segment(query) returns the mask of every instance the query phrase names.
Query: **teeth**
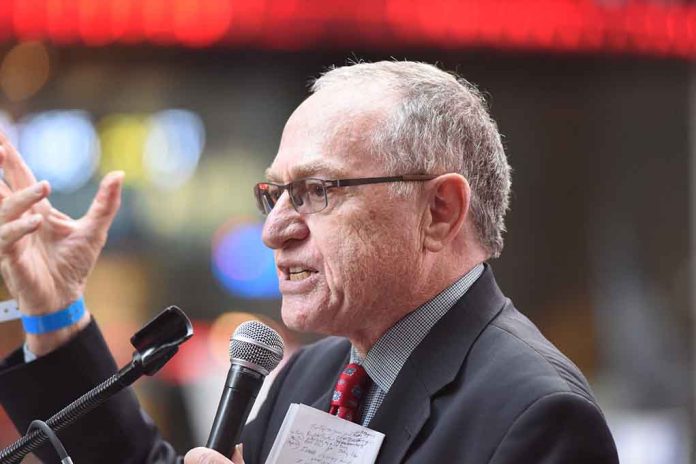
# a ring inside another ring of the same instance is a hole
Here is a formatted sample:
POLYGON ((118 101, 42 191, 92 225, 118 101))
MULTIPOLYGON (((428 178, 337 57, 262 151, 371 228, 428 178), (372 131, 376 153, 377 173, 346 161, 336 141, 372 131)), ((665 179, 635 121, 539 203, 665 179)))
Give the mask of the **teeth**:
POLYGON ((303 270, 301 271, 290 271, 289 278, 292 281, 297 281, 302 280, 307 278, 311 275, 310 271, 303 270))

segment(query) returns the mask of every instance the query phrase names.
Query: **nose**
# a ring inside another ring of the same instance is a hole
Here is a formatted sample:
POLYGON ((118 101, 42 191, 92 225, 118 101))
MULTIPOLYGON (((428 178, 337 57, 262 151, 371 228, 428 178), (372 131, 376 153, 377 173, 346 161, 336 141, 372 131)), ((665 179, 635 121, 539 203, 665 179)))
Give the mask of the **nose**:
POLYGON ((289 242, 304 240, 309 234, 309 230, 307 225, 300 214, 296 212, 291 203, 287 190, 281 195, 276 204, 267 216, 262 233, 262 239, 266 246, 272 249, 280 249, 286 247, 289 242))

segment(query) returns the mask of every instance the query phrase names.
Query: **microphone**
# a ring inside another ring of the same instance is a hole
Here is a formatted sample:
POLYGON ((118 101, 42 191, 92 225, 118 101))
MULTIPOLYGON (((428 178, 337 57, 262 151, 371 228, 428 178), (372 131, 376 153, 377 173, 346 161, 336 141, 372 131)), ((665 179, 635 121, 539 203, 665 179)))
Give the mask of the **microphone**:
POLYGON ((152 376, 158 371, 177 353, 179 345, 188 340, 193 334, 193 326, 184 312, 176 306, 170 306, 152 320, 131 337, 130 341, 135 349, 131 362, 107 379, 55 414, 45 421, 45 429, 34 430, 33 421, 27 433, 8 447, 0 450, 0 464, 17 464, 29 453, 37 449, 50 438, 50 434, 46 434, 44 430, 60 431, 100 405, 117 393, 126 388, 144 375, 152 376))
POLYGON ((277 332, 259 321, 248 321, 239 325, 231 338, 229 348, 231 365, 216 414, 206 446, 230 458, 233 454, 246 420, 265 378, 281 361, 284 351, 284 342, 277 332))

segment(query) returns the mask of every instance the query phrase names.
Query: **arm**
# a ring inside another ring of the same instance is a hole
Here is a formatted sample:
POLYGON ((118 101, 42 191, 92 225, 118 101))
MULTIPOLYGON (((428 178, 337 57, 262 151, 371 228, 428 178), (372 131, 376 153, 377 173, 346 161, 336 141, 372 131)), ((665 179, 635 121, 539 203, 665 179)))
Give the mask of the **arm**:
POLYGON ((586 399, 574 393, 562 392, 544 396, 533 403, 516 419, 500 443, 489 462, 493 464, 503 464, 525 462, 540 464, 581 464, 585 463, 604 464, 618 464, 618 455, 611 434, 601 413, 597 406, 586 399))
MULTIPOLYGON (((82 296, 87 279, 106 241, 108 230, 119 208, 124 173, 110 173, 102 181, 90 208, 82 218, 75 220, 52 207, 47 198, 50 193, 50 185, 46 182, 38 182, 19 154, 4 136, 0 133, 0 167, 4 171, 0 183, 0 273, 11 295, 18 301, 20 310, 26 315, 45 315, 61 310, 82 296)), ((98 329, 86 311, 84 316, 71 326, 43 334, 26 334, 26 347, 39 358, 25 365, 22 349, 5 360, 0 361, 0 401, 20 432, 24 432, 32 419, 47 418, 116 372, 117 367, 98 329)), ((171 464, 183 461, 166 441, 161 439, 153 423, 141 409, 131 390, 126 389, 58 435, 77 462, 171 464)), ((56 462, 56 455, 45 446, 36 453, 44 462, 56 462)), ((197 452, 185 462, 199 462, 197 452)))
MULTIPOLYGON (((111 173, 104 178, 87 213, 80 219, 73 219, 52 207, 47 198, 50 192, 49 183, 37 181, 18 153, 5 137, 0 134, 0 165, 3 175, 0 185, 0 272, 9 292, 18 301, 21 312, 30 315, 46 315, 64 308, 82 295, 88 277, 106 241, 108 229, 119 207, 123 173, 111 173)), ((26 344, 39 359, 25 365, 21 349, 2 363, 0 374, 0 400, 21 433, 25 432, 29 421, 38 418, 45 419, 113 373, 116 367, 96 327, 90 328, 91 316, 87 313, 73 325, 51 332, 26 336, 26 344)), ((158 439, 154 426, 143 416, 131 391, 125 391, 59 436, 68 436, 66 443, 71 452, 91 454, 87 462, 107 462, 111 451, 115 462, 136 462, 129 459, 142 456, 145 449, 155 447, 158 439), (109 440, 113 440, 111 446, 104 445, 109 440)), ((49 453, 38 453, 49 462, 56 458, 49 453)))
MULTIPOLYGON (((28 364, 23 364, 21 349, 4 362, 4 368, 0 375, 0 401, 20 432, 25 432, 31 420, 38 418, 45 419, 53 414, 116 372, 117 367, 95 323, 91 323, 64 345, 28 364)), ((130 388, 116 395, 69 427, 57 433, 75 462, 128 463, 138 464, 147 462, 174 463, 176 458, 168 445, 161 440, 152 422, 140 409, 136 398, 130 388), (168 460, 148 461, 148 455, 167 456, 168 460)), ((43 447, 36 453, 43 462, 51 463, 59 461, 51 448, 43 447)))
MULTIPOLYGON (((0 134, 0 166, 3 170, 3 178, 0 182, 0 272, 9 292, 18 302, 20 310, 26 315, 43 315, 58 311, 82 296, 86 281, 106 241, 108 229, 119 207, 123 173, 111 173, 104 178, 88 211, 82 218, 75 220, 52 207, 47 198, 50 193, 50 186, 46 181, 38 182, 19 154, 6 138, 0 134)), ((86 313, 76 324, 53 332, 37 335, 26 335, 26 341, 30 351, 39 356, 49 353, 72 338, 89 323, 90 315, 86 313)))

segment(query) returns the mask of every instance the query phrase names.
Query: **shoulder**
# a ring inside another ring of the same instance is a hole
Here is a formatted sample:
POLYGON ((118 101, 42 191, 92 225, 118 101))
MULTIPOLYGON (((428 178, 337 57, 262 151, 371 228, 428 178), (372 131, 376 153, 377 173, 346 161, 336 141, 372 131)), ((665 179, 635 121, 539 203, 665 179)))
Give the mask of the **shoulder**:
POLYGON ((509 382, 515 382, 517 386, 516 390, 522 394, 527 393, 532 398, 554 393, 573 393, 595 404, 594 397, 587 381, 577 366, 550 342, 529 319, 515 309, 512 304, 508 304, 484 331, 472 350, 471 359, 475 361, 479 355, 487 358, 486 363, 492 372, 504 371, 509 382))
POLYGON ((577 366, 544 337, 535 325, 509 303, 482 332, 472 347, 460 373, 459 381, 462 395, 471 395, 466 402, 468 413, 487 418, 478 440, 490 439, 490 445, 494 451, 490 463, 526 462, 616 463, 616 450, 604 417, 587 381, 577 366))
POLYGON ((583 396, 573 392, 557 392, 545 395, 534 401, 518 415, 500 440, 489 462, 497 464, 519 462, 563 462, 567 464, 582 464, 586 463, 607 464, 618 464, 617 452, 610 431, 597 405, 583 396))

